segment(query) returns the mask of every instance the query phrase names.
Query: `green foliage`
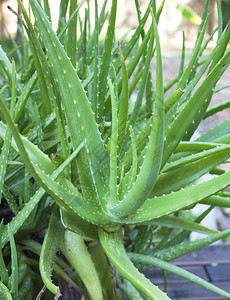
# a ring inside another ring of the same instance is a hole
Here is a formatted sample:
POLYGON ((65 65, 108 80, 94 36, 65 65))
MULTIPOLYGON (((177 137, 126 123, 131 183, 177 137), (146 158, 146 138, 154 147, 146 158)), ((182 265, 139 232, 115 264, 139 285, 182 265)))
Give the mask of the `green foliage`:
MULTIPOLYGON (((230 207, 230 195, 223 190, 230 185, 229 172, 221 168, 230 158, 229 120, 214 128, 195 141, 190 140, 202 120, 230 106, 229 100, 213 108, 208 107, 214 92, 218 92, 216 84, 230 64, 230 53, 227 47, 230 37, 230 27, 222 28, 220 5, 218 0, 219 23, 217 44, 203 60, 203 53, 211 38, 204 40, 208 18, 208 0, 204 5, 204 10, 195 46, 188 64, 184 71, 184 59, 185 55, 184 36, 179 74, 164 86, 160 39, 158 32, 158 24, 164 1, 157 11, 155 1, 151 0, 142 18, 139 2, 135 1, 139 24, 128 40, 126 34, 118 43, 115 39, 116 15, 119 10, 119 2, 113 0, 109 15, 106 35, 102 43, 100 36, 107 17, 105 0, 100 13, 96 0, 94 14, 95 25, 91 26, 89 3, 82 21, 79 11, 82 4, 75 1, 60 1, 58 28, 56 34, 52 28, 49 1, 30 0, 30 12, 29 16, 21 0, 17 0, 22 13, 19 17, 22 46, 15 46, 18 58, 16 62, 0 48, 0 68, 1 72, 0 91, 0 184, 1 206, 7 208, 12 214, 12 220, 5 219, 0 228, 0 299, 38 299, 42 296, 46 299, 58 299, 64 290, 63 284, 69 284, 82 296, 88 296, 92 299, 122 299, 121 292, 131 299, 170 299, 167 295, 142 275, 140 270, 156 267, 189 280, 230 300, 230 294, 173 265, 168 261, 230 236, 229 228, 222 232, 212 230, 199 224, 214 206, 230 207), (209 208, 196 219, 187 217, 190 208, 198 203, 208 204, 209 208), (192 230, 208 236, 196 242, 184 242, 192 230), (156 60, 156 82, 152 81, 151 62, 154 56, 156 60), (208 173, 216 176, 200 184, 198 179, 208 173), (146 20, 152 21, 149 29, 145 33, 146 20), (30 13, 34 15, 34 24, 30 21, 30 13), (137 90, 135 102, 130 99, 137 90)), ((185 7, 179 6, 183 14, 192 13, 185 7)))

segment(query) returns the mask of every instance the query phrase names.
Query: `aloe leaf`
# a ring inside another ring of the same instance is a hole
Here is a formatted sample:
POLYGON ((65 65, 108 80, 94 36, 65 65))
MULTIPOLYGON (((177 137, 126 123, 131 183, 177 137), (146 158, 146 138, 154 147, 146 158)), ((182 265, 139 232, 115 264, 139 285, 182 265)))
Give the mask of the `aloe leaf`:
POLYGON ((50 10, 49 1, 47 0, 43 0, 44 8, 44 9, 49 20, 51 21, 51 14, 50 10))
POLYGON ((0 281, 0 291, 1 295, 3 298, 3 300, 13 300, 12 296, 8 288, 0 281))
MULTIPOLYGON (((128 78, 130 78, 134 71, 141 57, 144 53, 146 49, 147 44, 150 39, 152 31, 149 29, 145 37, 140 46, 141 47, 138 47, 137 51, 129 64, 126 71, 128 78)), ((121 91, 123 83, 123 79, 121 79, 118 85, 118 88, 119 92, 121 91)), ((152 53, 149 55, 148 61, 151 59, 150 56, 152 53)), ((123 49, 122 53, 126 52, 125 51, 125 49, 123 49)), ((123 57, 125 60, 125 57, 123 53, 123 57)), ((151 48, 152 47, 149 47, 149 52, 151 48)), ((124 80, 126 80, 126 77, 124 77, 124 80)), ((153 41, 153 36, 152 38, 152 43, 153 41)), ((147 72, 147 70, 145 70, 145 72, 147 72)), ((126 76, 125 72, 124 75, 125 76, 126 76)), ((145 75, 146 77, 148 76, 146 75, 145 75)), ((146 64, 148 63, 147 61, 146 64)), ((143 72, 144 74, 144 70, 143 72)))
POLYGON ((79 217, 79 216, 64 208, 61 208, 60 212, 61 214, 61 220, 65 228, 78 234, 85 238, 94 239, 94 240, 98 237, 97 228, 96 226, 79 217))
POLYGON ((198 232, 204 234, 210 235, 216 233, 217 233, 217 231, 210 229, 192 221, 183 218, 171 216, 166 216, 164 217, 158 218, 151 221, 144 223, 147 225, 156 225, 165 227, 176 228, 191 231, 198 232))
POLYGON ((230 172, 225 172, 225 173, 208 181, 202 183, 197 185, 192 186, 188 188, 162 196, 149 199, 139 208, 133 216, 131 215, 123 220, 118 220, 121 222, 130 223, 143 222, 163 216, 164 216, 196 203, 209 196, 230 185, 230 172), (173 200, 178 199, 175 201, 173 200))
POLYGON ((222 13, 221 3, 220 0, 217 0, 217 4, 218 18, 218 39, 220 39, 223 29, 223 26, 222 13))
POLYGON ((72 13, 69 17, 68 21, 65 24, 62 29, 58 34, 59 41, 60 39, 61 41, 62 36, 66 31, 69 26, 76 17, 77 20, 77 14, 82 5, 84 0, 83 0, 72 13))
MULTIPOLYGON (((2 284, 8 285, 9 281, 9 277, 8 270, 6 267, 5 262, 3 257, 2 248, 2 247, 1 247, 0 252, 0 276, 1 280, 0 282, 4 283, 2 284)), ((3 218, 0 224, 0 232, 2 235, 3 228, 3 218)), ((0 247, 1 245, 2 246, 1 244, 1 240, 0 242, 0 247)))
POLYGON ((135 138, 133 130, 131 126, 130 127, 130 133, 133 153, 132 166, 131 171, 129 175, 129 182, 127 184, 127 191, 129 191, 131 189, 132 185, 135 181, 137 175, 138 163, 137 153, 136 146, 135 138))
MULTIPOLYGON (((42 197, 45 193, 44 189, 40 188, 24 207, 18 213, 13 219, 10 223, 11 229, 13 234, 15 234, 22 225, 30 215, 37 205, 42 197)), ((82 143, 69 157, 63 164, 59 166, 56 170, 51 176, 52 179, 56 179, 63 171, 65 167, 69 165, 69 164, 75 157, 81 149, 83 147, 82 143)), ((8 233, 6 229, 3 229, 3 231, 1 237, 1 247, 4 247, 7 242, 9 241, 9 237, 8 233)))
MULTIPOLYGON (((48 174, 55 170, 56 168, 55 164, 52 161, 47 155, 40 151, 36 145, 32 144, 28 139, 22 136, 21 137, 21 138, 23 141, 24 146, 30 158, 33 162, 34 164, 38 164, 38 166, 48 174)), ((4 140, 6 133, 6 131, 7 127, 1 121, 0 124, 0 135, 4 140)), ((19 151, 19 150, 16 144, 14 138, 11 143, 11 145, 18 153, 19 151)))
POLYGON ((18 275, 19 277, 18 268, 18 263, 16 246, 15 242, 14 237, 11 230, 10 224, 8 224, 7 229, 8 227, 9 241, 10 239, 11 257, 11 268, 12 270, 8 285, 10 286, 10 291, 13 297, 13 298, 17 299, 18 295, 18 279, 19 281, 18 275))
POLYGON ((6 172, 7 167, 8 163, 8 157, 10 148, 11 140, 12 136, 10 130, 9 132, 9 128, 6 133, 6 134, 3 146, 2 147, 0 157, 1 164, 0 173, 0 202, 1 204, 1 199, 4 183, 6 172))
POLYGON ((131 96, 135 89, 136 89, 139 82, 143 74, 143 68, 136 73, 138 74, 135 74, 133 80, 130 85, 129 88, 129 97, 131 96))
MULTIPOLYGON (((67 54, 71 59, 72 64, 75 68, 76 67, 77 55, 77 17, 75 17, 72 21, 68 28, 68 32, 67 49, 67 54)), ((76 0, 70 0, 69 14, 71 15, 77 8, 78 4, 76 0)))
POLYGON ((28 27, 27 28, 23 20, 21 19, 22 23, 25 28, 30 39, 33 52, 33 59, 34 59, 37 71, 39 84, 41 93, 42 94, 41 98, 43 106, 44 114, 48 114, 52 111, 49 96, 50 92, 48 88, 49 83, 49 79, 50 77, 47 69, 45 65, 41 66, 41 61, 46 61, 45 55, 42 49, 41 45, 38 41, 31 22, 23 5, 21 1, 22 0, 18 0, 18 3, 22 12, 28 27))
POLYGON ((207 25, 208 21, 208 17, 207 17, 202 27, 202 29, 199 36, 195 46, 193 50, 193 52, 189 62, 183 74, 178 83, 177 88, 177 89, 181 88, 182 90, 185 88, 187 81, 188 80, 195 63, 198 57, 203 39, 207 25))
MULTIPOLYGON (((224 137, 228 135, 230 132, 229 123, 230 125, 230 120, 227 120, 217 126, 209 130, 208 132, 204 134, 195 141, 208 142, 218 142, 219 139, 224 137)), ((221 143, 224 143, 222 140, 221 143)))
POLYGON ((59 6, 59 13, 58 24, 57 33, 58 35, 60 31, 61 31, 63 27, 63 23, 65 23, 66 19, 67 9, 69 1, 70 0, 61 0, 59 6))
POLYGON ((209 4, 210 0, 205 0, 204 2, 202 14, 201 20, 202 19, 201 25, 199 26, 198 35, 196 40, 196 44, 198 42, 199 38, 199 37, 202 33, 202 30, 204 26, 206 18, 207 18, 209 9, 209 4))
MULTIPOLYGON (((141 13, 140 4, 138 0, 135 0, 136 11, 137 13, 138 19, 139 24, 141 20, 141 13)), ((141 33, 141 34, 143 38, 145 33, 144 32, 144 28, 141 33)))
POLYGON ((93 243, 89 244, 88 250, 91 256, 93 261, 100 280, 102 286, 104 299, 112 299, 114 294, 113 291, 114 289, 112 285, 114 276, 113 272, 111 272, 111 266, 103 249, 100 243, 98 241, 97 243, 93 243))
MULTIPOLYGON (((82 31, 81 36, 81 40, 82 56, 82 60, 78 62, 78 66, 81 72, 78 73, 80 73, 79 75, 80 79, 86 79, 88 71, 88 64, 86 59, 87 39, 87 29, 88 15, 89 13, 87 9, 85 9, 84 22, 83 30, 82 31)), ((90 98, 89 95, 88 98, 90 98)))
MULTIPOLYGON (((0 66, 3 71, 2 76, 3 74, 5 78, 6 77, 7 80, 11 82, 12 80, 12 65, 5 52, 3 50, 1 45, 0 47, 0 66)), ((19 77, 18 74, 16 74, 16 78, 18 81, 19 77)), ((18 86, 17 84, 17 89, 20 90, 18 86)))
POLYGON ((188 242, 170 247, 153 253, 153 257, 154 256, 167 261, 170 261, 184 255, 192 252, 201 248, 209 245, 221 239, 228 237, 230 233, 230 229, 228 229, 221 232, 215 233, 205 238, 196 241, 188 242))
MULTIPOLYGON (((146 111, 151 113, 153 108, 154 96, 153 84, 152 79, 151 67, 150 65, 148 77, 146 85, 146 106, 145 104, 146 111)), ((141 13, 139 1, 135 1, 136 8, 139 24, 141 21, 141 13)), ((144 28, 141 33, 142 39, 143 40, 145 36, 145 33, 144 28)), ((153 2, 154 9, 154 13, 156 9, 155 5, 155 2, 153 2)), ((144 54, 144 58, 145 60, 146 53, 144 54)), ((158 24, 157 20, 157 16, 156 19, 156 21, 158 24)), ((144 59, 143 62, 144 64, 144 59)))
POLYGON ((52 283, 51 276, 51 271, 54 258, 55 255, 64 236, 64 228, 60 221, 59 216, 59 211, 57 207, 55 206, 52 211, 51 216, 49 223, 48 229, 45 236, 42 246, 39 262, 39 268, 42 279, 45 285, 52 293, 56 295, 57 294, 59 289, 58 286, 57 286, 52 283))
MULTIPOLYGON (((217 27, 208 37, 206 41, 204 43, 201 49, 201 53, 200 57, 201 56, 207 47, 209 43, 213 38, 217 30, 217 27)), ((206 59, 202 60, 204 61, 198 62, 198 66, 202 64, 203 64, 203 63, 205 60, 206 59)))
MULTIPOLYGON (((18 212, 18 213, 13 219, 10 224, 12 229, 13 234, 15 234, 23 224, 33 211, 39 202, 42 197, 45 193, 46 192, 42 189, 41 189, 29 200, 31 201, 27 202, 23 209, 18 212)), ((7 242, 9 242, 9 236, 7 231, 4 227, 1 238, 1 247, 4 247, 7 242)))
MULTIPOLYGON (((229 149, 229 145, 225 145, 216 143, 212 143, 192 142, 183 142, 178 145, 176 152, 193 152, 195 151, 197 153, 192 153, 191 155, 187 155, 179 159, 174 160, 170 162, 168 162, 162 170, 162 172, 166 172, 177 169, 178 168, 188 163, 191 163, 196 161, 210 156, 229 149)), ((216 164, 217 166, 218 164, 218 160, 216 164)), ((223 158, 224 162, 225 158, 223 158)))
MULTIPOLYGON (((24 147, 25 147, 30 159, 34 165, 38 165, 40 169, 44 171, 47 174, 51 174, 57 167, 57 165, 46 155, 42 152, 33 144, 26 138, 22 136, 20 136, 23 142, 24 147)), ((0 123, 0 135, 4 140, 6 133, 6 127, 1 121, 0 123)), ((78 146, 80 147, 76 149, 70 157, 71 157, 70 162, 72 159, 78 152, 83 146, 83 143, 78 146)), ((15 140, 12 140, 11 146, 18 152, 19 152, 19 150, 15 142, 15 140)), ((62 176, 62 180, 65 180, 64 176, 63 178, 62 176)), ((47 126, 50 123, 48 122, 47 126)), ((66 160, 69 161, 69 158, 66 160)))
POLYGON ((214 206, 225 207, 230 207, 230 198, 221 196, 219 195, 213 195, 209 197, 200 201, 200 203, 214 206))
MULTIPOLYGON (((66 283, 71 287, 77 291, 81 294, 83 294, 83 292, 82 290, 71 277, 66 272, 66 271, 70 273, 72 276, 73 274, 73 270, 69 268, 68 270, 68 266, 69 267, 66 262, 65 266, 62 266, 65 268, 65 272, 59 265, 60 264, 54 263, 54 271, 57 276, 62 279, 62 281, 66 283), (71 273, 72 270, 72 274, 71 273)), ((59 292, 56 296, 58 299, 58 296, 61 296, 59 290, 59 292)))
MULTIPOLYGON (((150 4, 147 8, 145 13, 134 33, 130 40, 125 46, 122 52, 123 52, 124 59, 126 59, 134 47, 143 29, 148 17, 150 13, 150 5, 153 5, 153 4, 155 0, 151 0, 150 3, 150 4)), ((120 58, 117 58, 117 60, 115 60, 114 64, 117 74, 121 67, 120 61, 120 58)))
POLYGON ((183 94, 184 93, 181 89, 177 89, 171 93, 165 100, 165 113, 167 113, 170 109, 180 98, 183 94))
POLYGON ((127 279, 138 289, 142 292, 146 294, 149 299, 169 299, 167 295, 160 290, 159 288, 154 285, 139 272, 134 266, 131 262, 127 255, 126 251, 123 244, 122 234, 120 229, 116 229, 112 231, 108 232, 104 228, 99 228, 99 235, 100 241, 105 252, 110 260, 123 277, 127 279))
POLYGON ((32 295, 33 287, 33 282, 31 277, 33 277, 29 274, 27 274, 23 279, 23 281, 21 283, 22 286, 21 287, 19 290, 19 298, 17 299, 21 300, 26 299, 24 298, 29 296, 32 295))
MULTIPOLYGON (((215 55, 213 59, 212 63, 210 67, 209 72, 212 71, 212 70, 225 53, 227 45, 228 45, 230 37, 230 26, 227 26, 224 31, 220 38, 219 39, 217 43, 217 46, 215 51, 215 55)), ((219 2, 219 1, 220 0, 216 1, 219 2)))
POLYGON ((24 203, 28 202, 30 197, 30 173, 25 166, 24 179, 24 198, 23 196, 24 203))
POLYGON ((95 37, 93 38, 95 39, 94 44, 94 72, 93 87, 92 106, 94 113, 97 113, 98 94, 99 78, 99 36, 99 29, 98 10, 98 5, 97 0, 95 0, 95 26, 94 33, 95 37))
POLYGON ((68 191, 66 186, 64 187, 60 184, 56 183, 51 177, 45 174, 45 172, 40 169, 38 165, 34 164, 30 159, 25 149, 24 145, 16 127, 8 112, 7 108, 0 98, 0 110, 3 114, 9 125, 15 140, 19 149, 20 154, 25 163, 30 171, 33 177, 37 180, 41 187, 43 187, 60 205, 68 208, 74 212, 81 215, 88 220, 91 220, 91 216, 94 224, 99 222, 103 224, 108 223, 108 218, 102 210, 102 209, 98 202, 93 202, 92 205, 88 201, 84 201, 82 197, 76 188, 72 189, 72 192, 68 191))
POLYGON ((123 57, 122 51, 120 46, 119 44, 119 49, 121 62, 122 68, 122 91, 121 96, 119 102, 118 122, 118 146, 120 147, 122 143, 125 136, 126 128, 128 113, 128 104, 129 96, 128 77, 127 70, 125 64, 124 55, 123 57))
POLYGON ((75 149, 84 139, 85 145, 85 150, 78 156, 78 167, 83 193, 92 200, 96 200, 95 192, 101 200, 108 190, 108 178, 109 172, 107 156, 102 142, 94 116, 84 90, 78 77, 62 46, 53 31, 43 11, 36 1, 32 0, 31 3, 32 8, 39 25, 47 51, 47 55, 49 58, 51 70, 56 78, 56 84, 60 91, 61 99, 63 104, 71 139, 75 149))
MULTIPOLYGON (((187 142, 182 140, 175 150, 175 156, 178 152, 179 154, 181 151, 183 155, 182 157, 184 157, 186 156, 183 152, 189 152, 188 156, 192 154, 194 154, 196 159, 196 153, 195 155, 194 152, 197 153, 198 156, 203 154, 201 153, 202 151, 214 149, 218 147, 222 147, 224 143, 216 143, 214 140, 213 142, 211 141, 203 142, 198 139, 195 141, 191 141, 187 142)), ((174 163, 178 158, 174 159, 173 159, 161 170, 166 170, 169 166, 169 169, 173 168, 174 163)), ((176 161, 175 164, 177 164, 176 161)), ((179 160, 178 161, 180 164, 179 160)))
POLYGON ((156 75, 156 95, 155 108, 152 120, 153 120, 149 142, 148 146, 144 160, 143 165, 132 188, 125 197, 116 207, 110 208, 110 212, 115 215, 118 216, 126 215, 135 211, 139 207, 143 204, 150 192, 156 180, 159 173, 163 149, 164 137, 164 104, 163 87, 162 68, 161 53, 158 34, 157 31, 157 26, 155 20, 153 16, 154 34, 156 41, 157 64, 156 75))
MULTIPOLYGON (((75 283, 80 281, 79 280, 76 274, 68 264, 62 259, 57 256, 55 256, 55 261, 53 266, 54 270, 54 272, 74 288, 80 293, 82 294, 83 292, 81 288, 75 283), (71 277, 71 278, 66 274, 69 273, 71 277), (72 281, 75 280, 76 282, 72 281), (67 273, 64 272, 66 271, 67 273)), ((34 240, 28 239, 21 241, 25 250, 28 250, 33 252, 38 256, 40 256, 41 249, 42 245, 34 240)), ((59 297, 57 296, 56 296, 57 298, 59 297)))
MULTIPOLYGON (((214 51, 215 55, 214 54, 213 59, 211 65, 209 69, 209 73, 210 73, 223 56, 225 52, 226 48, 230 38, 230 29, 229 27, 221 37, 218 42, 216 47, 214 51)), ((211 98, 213 94, 215 86, 215 84, 207 97, 207 99, 203 106, 197 114, 193 123, 190 127, 187 134, 186 133, 186 138, 191 137, 192 135, 195 131, 201 121, 204 116, 209 104, 210 104, 211 98)))
POLYGON ((25 107, 27 101, 37 82, 38 78, 38 75, 37 77, 35 73, 30 80, 27 83, 24 87, 21 93, 21 94, 18 98, 15 108, 14 118, 15 122, 17 122, 22 112, 25 107))
POLYGON ((138 171, 138 165, 137 150, 136 143, 132 127, 130 126, 131 145, 132 151, 132 167, 124 176, 124 165, 122 165, 121 174, 122 172, 122 174, 119 185, 119 198, 121 199, 125 198, 124 197, 132 187, 132 186, 135 181, 138 171))
MULTIPOLYGON (((167 248, 180 244, 186 240, 186 238, 188 238, 191 232, 191 230, 183 230, 183 231, 178 233, 165 244, 164 247, 167 248)), ((213 206, 209 206, 205 211, 194 220, 194 223, 200 224, 203 219, 212 211, 214 207, 213 206)), ((153 250, 154 252, 154 249, 153 250)))
POLYGON ((149 196, 150 197, 158 196, 164 194, 179 190, 184 187, 201 177, 203 175, 211 171, 215 167, 230 157, 230 150, 229 146, 220 146, 213 149, 209 150, 183 158, 168 165, 169 169, 167 171, 167 166, 163 173, 159 175, 155 185, 149 196))
MULTIPOLYGON (((9 156, 10 146, 12 135, 10 130, 8 127, 6 134, 6 135, 3 146, 2 147, 0 157, 1 164, 0 173, 0 202, 1 204, 1 199, 4 182, 6 172, 9 156)), ((12 90, 11 94, 10 113, 13 118, 14 118, 14 113, 16 101, 16 93, 17 89, 16 72, 15 62, 13 60, 12 62, 12 72, 11 76, 12 80, 12 90)), ((0 96, 2 98, 1 93, 0 96)))
POLYGON ((112 115, 112 125, 111 130, 112 130, 111 134, 110 145, 110 198, 108 204, 111 205, 116 205, 117 203, 117 153, 118 133, 118 127, 117 108, 117 104, 116 102, 114 88, 110 79, 108 79, 108 83, 111 97, 112 115))
POLYGON ((120 277, 122 276, 117 276, 117 280, 119 288, 128 298, 128 299, 137 300, 143 300, 145 299, 137 289, 127 280, 123 278, 120 277))
POLYGON ((211 116, 220 111, 224 111, 223 110, 230 107, 230 102, 228 99, 227 101, 221 102, 221 103, 210 107, 206 112, 204 118, 205 119, 211 116))
MULTIPOLYGON (((105 21, 108 15, 108 13, 105 13, 105 10, 108 0, 104 0, 100 13, 98 20, 98 33, 96 28, 97 27, 95 27, 93 32, 87 44, 87 55, 86 60, 89 61, 92 59, 93 53, 93 49, 95 45, 95 40, 96 36, 94 35, 99 35, 101 31, 105 21)), ((95 26, 96 24, 96 18, 95 20, 95 26)), ((96 8, 95 9, 96 11, 96 8)))
MULTIPOLYGON (((129 123, 129 125, 134 126, 136 122, 140 109, 142 102, 148 78, 149 73, 149 69, 152 57, 153 47, 155 31, 152 26, 150 30, 149 28, 150 36, 150 38, 147 52, 147 56, 145 62, 142 79, 141 78, 140 86, 138 91, 137 98, 135 102, 133 110, 130 116, 129 123)), ((129 72, 130 66, 128 69, 128 74, 129 72)), ((144 47, 143 52, 145 49, 144 47)), ((147 37, 149 36, 147 35, 146 35, 147 37)))
MULTIPOLYGON (((168 131, 166 136, 164 152, 162 165, 164 165, 176 147, 179 143, 179 142, 184 136, 199 111, 207 101, 207 97, 208 97, 213 86, 213 89, 217 82, 230 63, 230 52, 227 52, 224 56, 212 71, 206 78, 183 108, 179 113, 171 125, 168 131), (175 136, 175 132, 177 132, 176 139, 175 136), (184 120, 182 124, 181 120, 184 120), (199 99, 199 101, 196 100, 199 99)), ((182 97, 187 95, 185 93, 182 97)))
POLYGON ((138 234, 135 240, 134 245, 134 252, 146 254, 151 246, 152 246, 153 238, 153 231, 152 226, 148 226, 140 226, 138 229, 138 234))
POLYGON ((146 255, 133 253, 129 253, 128 255, 133 262, 138 265, 140 264, 143 265, 148 266, 148 268, 152 267, 156 267, 183 278, 203 287, 219 295, 228 299, 230 299, 230 294, 219 288, 199 277, 179 267, 164 261, 155 257, 151 257, 146 255))
POLYGON ((33 104, 33 106, 35 117, 35 126, 37 133, 37 140, 38 146, 40 150, 43 150, 43 135, 42 126, 41 117, 39 111, 38 106, 35 101, 33 104))
MULTIPOLYGON (((136 144, 137 156, 139 157, 143 151, 145 149, 148 142, 151 131, 153 120, 153 115, 148 121, 146 124, 139 133, 135 139, 136 140, 136 144)), ((133 151, 132 147, 129 147, 129 148, 120 161, 120 166, 124 165, 125 169, 125 173, 126 172, 130 169, 132 161, 133 155, 133 151)))
POLYGON ((60 248, 62 252, 77 272, 81 278, 92 300, 103 300, 103 297, 101 285, 94 264, 86 246, 83 239, 77 234, 70 231, 66 231, 62 242, 60 248))
POLYGON ((97 120, 98 124, 101 124, 103 115, 104 105, 107 89, 107 77, 109 72, 109 68, 111 59, 112 49, 114 37, 115 24, 117 7, 117 0, 112 0, 112 6, 111 8, 109 22, 107 30, 106 37, 104 43, 104 47, 102 55, 101 60, 99 71, 99 90, 97 110, 97 120))
MULTIPOLYGON (((56 117, 56 120, 59 134, 63 158, 66 159, 68 158, 70 151, 68 143, 68 139, 66 131, 63 113, 61 106, 60 100, 58 94, 57 96, 53 98, 53 105, 56 117)), ((70 174, 70 167, 68 170, 68 174, 70 174)))

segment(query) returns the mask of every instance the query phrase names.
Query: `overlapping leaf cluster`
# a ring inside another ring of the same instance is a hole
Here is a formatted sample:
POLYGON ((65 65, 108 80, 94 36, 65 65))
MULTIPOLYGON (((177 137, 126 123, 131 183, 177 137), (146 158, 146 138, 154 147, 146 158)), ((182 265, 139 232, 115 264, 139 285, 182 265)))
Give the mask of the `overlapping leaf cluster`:
MULTIPOLYGON (((230 140, 229 119, 194 141, 189 140, 203 119, 229 106, 229 101, 214 108, 208 108, 217 83, 230 64, 230 52, 226 50, 230 36, 229 26, 223 31, 220 17, 218 29, 218 40, 210 55, 202 56, 212 36, 204 40, 208 19, 208 1, 206 1, 197 40, 188 64, 184 70, 185 49, 183 44, 180 72, 164 87, 160 42, 157 27, 164 2, 157 10, 155 1, 151 0, 146 11, 141 15, 139 4, 135 1, 139 23, 129 39, 125 35, 118 44, 115 38, 116 13, 120 10, 118 0, 113 0, 108 19, 107 32, 102 44, 99 37, 107 16, 105 0, 101 12, 98 14, 98 2, 94 2, 94 27, 90 23, 90 4, 85 11, 84 22, 79 17, 80 4, 76 0, 60 1, 57 33, 52 28, 49 1, 30 0, 30 8, 35 20, 33 25, 21 0, 17 0, 22 14, 18 16, 21 22, 22 48, 15 46, 16 65, 0 48, 0 67, 3 78, 0 93, 0 126, 1 148, 0 190, 3 203, 15 215, 7 225, 1 223, 0 282, 0 292, 3 299, 21 299, 26 296, 34 299, 34 286, 42 286, 42 282, 58 298, 62 290, 51 278, 52 269, 54 278, 66 282, 82 294, 87 293, 91 299, 121 299, 122 292, 130 299, 169 299, 167 295, 143 276, 133 264, 141 270, 154 266, 192 281, 230 300, 230 294, 169 263, 173 259, 229 236, 230 229, 220 232, 214 231, 199 224, 214 206, 230 207, 230 195, 224 189, 230 185, 230 173, 219 167, 230 158, 230 140), (209 208, 196 219, 188 219, 185 210, 198 203, 208 204, 209 208), (205 233, 207 237, 196 242, 185 242, 191 231, 205 233), (33 237, 33 233, 47 227, 45 238, 39 244, 33 237), (79 278, 56 253, 58 248, 77 272, 79 278), (156 83, 152 80, 151 61, 156 56, 156 83), (212 179, 199 184, 197 179, 208 173, 215 174, 212 179), (10 243, 11 269, 5 265, 4 257, 8 257, 10 243), (38 261, 34 254, 39 255, 39 269, 41 278, 30 267, 37 267, 38 261), (112 274, 106 255, 117 271, 117 275, 112 274), (152 21, 148 31, 144 30, 147 19, 152 21), (131 101, 131 95, 137 91, 135 102, 131 101), (164 96, 171 87, 171 92, 164 96), (35 253, 29 258, 28 253, 35 253)), ((43 297, 50 298, 50 293, 46 292, 43 297)), ((217 0, 219 13, 221 3, 217 0)))

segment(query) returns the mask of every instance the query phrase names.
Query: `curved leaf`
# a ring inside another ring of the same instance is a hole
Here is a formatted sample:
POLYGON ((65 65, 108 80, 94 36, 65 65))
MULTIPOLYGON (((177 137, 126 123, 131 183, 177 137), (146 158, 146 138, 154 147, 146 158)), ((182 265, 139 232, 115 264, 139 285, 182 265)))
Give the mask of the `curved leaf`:
POLYGON ((3 298, 3 300, 13 300, 12 296, 10 292, 6 286, 0 281, 0 291, 1 295, 3 298))
POLYGON ((39 268, 42 279, 45 285, 52 293, 56 295, 57 294, 59 289, 58 286, 57 286, 52 283, 51 276, 51 270, 55 255, 64 236, 64 228, 60 221, 59 216, 58 208, 55 206, 52 211, 50 220, 47 232, 46 233, 42 246, 39 262, 39 268))
POLYGON ((96 270, 94 264, 82 237, 77 234, 70 231, 66 231, 65 234, 64 239, 60 247, 61 250, 64 255, 69 261, 77 272, 85 285, 92 300, 103 300, 102 290, 99 278, 96 270))
POLYGON ((188 188, 162 196, 149 199, 137 210, 135 214, 129 216, 124 219, 117 220, 118 222, 131 223, 135 223, 148 221, 159 217, 164 216, 196 203, 209 196, 230 185, 230 171, 221 175, 210 180, 197 185, 192 186, 188 188))
POLYGON ((165 194, 177 191, 185 187, 199 178, 203 175, 209 172, 215 167, 226 160, 230 157, 230 146, 220 146, 210 150, 204 151, 200 153, 185 157, 169 164, 165 166, 166 172, 160 174, 152 191, 151 192, 149 197, 159 196, 165 194))
MULTIPOLYGON (((30 215, 45 193, 45 190, 41 187, 34 195, 25 205, 12 220, 10 223, 11 229, 13 234, 15 234, 22 225, 27 219, 30 215)), ((69 157, 69 158, 60 165, 51 176, 51 179, 55 180, 63 171, 77 154, 79 150, 84 146, 81 143, 80 147, 75 150, 69 157)), ((9 241, 9 237, 8 233, 7 228, 4 228, 1 235, 1 247, 4 247, 7 242, 9 241)))
POLYGON ((130 281, 133 285, 141 291, 145 293, 150 299, 154 300, 158 299, 159 300, 169 299, 169 297, 157 287, 154 285, 137 270, 131 262, 127 255, 126 251, 124 247, 123 242, 121 230, 116 228, 109 232, 106 232, 104 228, 99 228, 99 235, 100 241, 103 247, 105 252, 113 264, 120 273, 124 277, 130 281))

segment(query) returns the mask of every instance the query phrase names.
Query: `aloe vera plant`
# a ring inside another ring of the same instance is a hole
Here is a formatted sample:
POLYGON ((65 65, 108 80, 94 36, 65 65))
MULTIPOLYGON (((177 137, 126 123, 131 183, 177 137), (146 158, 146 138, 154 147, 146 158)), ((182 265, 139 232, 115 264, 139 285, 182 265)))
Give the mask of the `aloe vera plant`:
POLYGON ((171 260, 224 238, 229 238, 230 228, 222 232, 212 230, 198 224, 215 206, 230 207, 230 194, 223 190, 230 185, 230 173, 219 166, 227 162, 230 156, 229 121, 226 121, 194 141, 190 139, 203 119, 229 106, 225 105, 210 110, 209 105, 217 83, 230 64, 230 53, 227 49, 230 37, 230 27, 222 30, 221 19, 218 27, 219 37, 210 54, 203 59, 203 53, 210 40, 204 40, 208 17, 208 0, 205 1, 202 20, 194 49, 188 64, 184 70, 185 49, 183 45, 180 73, 164 87, 160 40, 157 27, 164 3, 157 9, 155 0, 151 0, 145 12, 141 17, 139 2, 135 1, 139 24, 129 40, 125 35, 118 44, 115 38, 115 21, 119 3, 112 1, 106 35, 101 49, 100 33, 107 17, 105 0, 100 14, 95 0, 95 25, 91 28, 89 13, 89 2, 83 22, 79 16, 80 4, 73 0, 60 1, 59 20, 57 32, 52 29, 49 1, 30 0, 30 10, 35 20, 33 24, 22 2, 17 0, 21 11, 20 19, 23 47, 15 49, 18 58, 15 64, 0 47, 0 65, 2 76, 0 95, 0 126, 1 150, 0 191, 3 203, 9 207, 15 217, 0 226, 0 274, 1 278, 0 291, 1 299, 35 299, 35 286, 42 287, 38 297, 58 299, 62 292, 62 282, 69 284, 82 295, 87 295, 91 299, 122 299, 123 293, 130 299, 170 299, 167 295, 140 273, 147 268, 156 267, 187 279, 228 299, 230 294, 198 277, 171 264, 171 260), (206 212, 192 220, 185 217, 185 211, 199 202, 210 205, 206 212), (184 242, 191 231, 205 233, 207 237, 195 242, 184 242), (33 239, 33 233, 47 227, 44 239, 38 242, 33 239), (151 65, 152 57, 156 56, 156 83, 152 80, 151 65), (196 180, 208 173, 216 174, 213 179, 200 183, 196 180), (11 268, 5 265, 5 256, 11 253, 11 268), (152 21, 149 30, 145 32, 145 24, 148 18, 152 21), (130 100, 134 90, 138 90, 135 103, 130 100), (32 270, 31 266, 39 268, 40 276, 32 270), (169 96, 165 97, 165 92, 173 86, 169 96), (63 256, 56 254, 59 248, 63 256), (72 267, 65 262, 63 255, 72 267), (34 253, 30 258, 27 253, 34 253))

